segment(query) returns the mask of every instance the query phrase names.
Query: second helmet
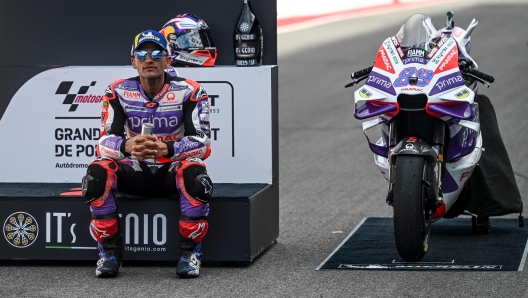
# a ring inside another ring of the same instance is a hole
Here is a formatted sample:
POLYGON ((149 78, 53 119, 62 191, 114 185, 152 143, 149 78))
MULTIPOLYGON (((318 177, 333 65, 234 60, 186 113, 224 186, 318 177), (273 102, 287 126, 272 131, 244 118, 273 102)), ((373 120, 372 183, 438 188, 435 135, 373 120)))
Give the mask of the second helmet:
POLYGON ((176 17, 168 21, 162 28, 160 32, 164 35, 168 43, 173 66, 214 66, 217 55, 217 49, 214 42, 211 31, 205 22, 197 16, 192 14, 178 14, 176 17))

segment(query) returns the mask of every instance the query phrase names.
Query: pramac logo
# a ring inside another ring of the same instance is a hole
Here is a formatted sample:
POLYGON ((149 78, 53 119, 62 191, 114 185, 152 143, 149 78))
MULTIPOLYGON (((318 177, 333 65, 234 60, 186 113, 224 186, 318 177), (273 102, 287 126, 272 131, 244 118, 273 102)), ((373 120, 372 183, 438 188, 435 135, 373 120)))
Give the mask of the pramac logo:
POLYGON ((24 248, 29 246, 34 243, 37 238, 39 230, 37 222, 34 217, 27 213, 23 212, 15 212, 8 217, 5 222, 3 226, 4 235, 6 240, 13 246, 19 248, 24 248))
POLYGON ((390 73, 395 74, 395 71, 393 66, 385 49, 382 45, 378 51, 378 53, 377 57, 375 61, 374 67, 381 69, 390 73))
POLYGON ((177 95, 173 92, 168 92, 165 97, 167 99, 164 101, 162 100, 161 104, 164 105, 175 104, 179 104, 184 100, 179 96, 175 96, 177 95))

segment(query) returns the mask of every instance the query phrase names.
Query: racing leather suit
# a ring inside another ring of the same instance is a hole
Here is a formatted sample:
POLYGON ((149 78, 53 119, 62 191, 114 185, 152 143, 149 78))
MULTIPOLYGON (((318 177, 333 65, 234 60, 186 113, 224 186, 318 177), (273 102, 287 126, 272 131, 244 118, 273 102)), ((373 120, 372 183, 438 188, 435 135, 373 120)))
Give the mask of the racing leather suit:
POLYGON ((118 222, 116 196, 117 192, 135 196, 150 197, 167 197, 179 194, 181 213, 179 225, 181 249, 191 250, 202 241, 208 229, 207 216, 209 212, 209 201, 212 195, 212 183, 207 173, 203 161, 210 155, 210 132, 208 95, 202 86, 194 81, 165 74, 165 83, 161 91, 151 99, 146 95, 140 83, 139 77, 116 81, 107 88, 103 97, 101 118, 102 122, 101 133, 97 150, 98 158, 88 166, 87 177, 96 182, 94 186, 87 187, 83 177, 83 195, 85 187, 90 188, 86 197, 91 204, 92 220, 91 226, 92 232, 99 242, 100 248, 104 248, 105 244, 118 248, 117 256, 121 257, 122 248, 118 222), (125 143, 127 139, 141 134, 142 124, 146 122, 154 124, 153 132, 160 142, 166 142, 168 154, 155 160, 138 161, 125 152, 125 143))

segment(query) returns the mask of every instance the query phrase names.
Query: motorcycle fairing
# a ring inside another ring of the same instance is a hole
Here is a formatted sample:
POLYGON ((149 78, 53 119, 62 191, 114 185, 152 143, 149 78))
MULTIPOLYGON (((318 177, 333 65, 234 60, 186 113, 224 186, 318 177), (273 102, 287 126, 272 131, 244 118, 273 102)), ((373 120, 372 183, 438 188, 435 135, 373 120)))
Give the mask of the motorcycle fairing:
POLYGON ((386 125, 387 121, 383 118, 378 118, 373 120, 367 121, 362 123, 363 131, 369 145, 370 150, 377 155, 381 156, 388 159, 389 149, 384 139, 388 138, 386 134, 384 132, 384 138, 382 138, 376 142, 376 144, 370 142, 370 140, 367 133, 366 132, 367 130, 382 123, 386 125))
POLYGON ((355 111, 354 116, 358 119, 364 119, 372 117, 377 115, 395 112, 397 113, 400 110, 398 104, 375 101, 368 101, 358 109, 355 111))
MULTIPOLYGON (((385 40, 379 50, 373 69, 367 78, 364 86, 354 93, 355 101, 355 115, 359 114, 357 110, 362 108, 358 103, 382 99, 387 103, 397 104, 398 94, 428 94, 428 103, 442 103, 452 101, 464 101, 473 104, 474 92, 465 86, 465 82, 458 68, 458 53, 457 42, 452 37, 444 36, 444 43, 438 43, 439 48, 430 59, 420 57, 404 58, 406 65, 402 60, 392 41, 396 39, 394 36, 385 40), (417 85, 412 85, 407 81, 411 77, 416 77, 418 81, 417 85), (372 97, 365 97, 371 93, 372 97), (360 92, 362 90, 368 94, 360 92)), ((376 116, 375 112, 360 115, 361 119, 376 116)), ((392 117, 398 114, 392 111, 392 117)))
POLYGON ((392 164, 394 158, 399 155, 419 155, 427 157, 429 160, 438 161, 438 154, 436 150, 430 145, 425 141, 418 137, 414 136, 410 136, 402 139, 397 145, 390 150, 389 160, 392 164))
MULTIPOLYGON (((422 181, 424 181, 425 191, 426 197, 431 205, 434 206, 440 196, 439 188, 440 186, 438 182, 440 180, 439 161, 441 158, 436 150, 427 142, 416 136, 409 136, 402 139, 397 145, 390 149, 388 161, 393 165, 395 164, 395 159, 401 155, 412 155, 423 156, 425 159, 426 165, 423 172, 422 181)), ((389 177, 388 181, 392 184, 393 178, 389 177)), ((392 185, 390 185, 388 190, 392 189, 392 185)), ((388 176, 391 176, 390 172, 388 176)))
POLYGON ((355 91, 355 110, 354 114, 355 118, 360 119, 364 119, 383 114, 387 113, 396 115, 399 110, 398 104, 393 102, 386 102, 387 96, 379 92, 374 89, 367 86, 363 86, 363 87, 355 91), (365 103, 358 108, 358 104, 363 102, 365 103))
POLYGON ((427 103, 426 108, 427 112, 432 116, 436 117, 441 118, 445 116, 467 120, 468 119, 472 119, 474 116, 473 108, 468 103, 465 102, 461 103, 457 103, 448 105, 444 104, 439 104, 427 103))
POLYGON ((446 162, 451 163, 473 152, 474 151, 478 141, 478 137, 480 137, 480 126, 479 119, 478 104, 474 104, 471 108, 475 116, 472 120, 476 121, 456 120, 457 123, 449 126, 450 132, 450 139, 446 154, 446 162))
POLYGON ((482 137, 480 131, 475 139, 475 148, 468 154, 455 161, 450 161, 445 164, 446 172, 442 180, 443 194, 444 201, 446 205, 446 210, 449 210, 456 200, 470 177, 478 162, 482 154, 482 137))
MULTIPOLYGON (((389 120, 397 115, 401 108, 398 102, 398 94, 428 94, 425 110, 430 115, 441 119, 446 122, 453 120, 472 120, 474 116, 474 101, 475 93, 469 88, 465 86, 464 80, 458 68, 458 52, 456 40, 449 36, 444 36, 436 42, 436 51, 430 55, 430 59, 418 57, 428 62, 424 65, 420 63, 412 63, 404 64, 398 49, 398 38, 394 36, 385 40, 380 47, 374 67, 367 79, 365 85, 354 93, 355 103, 354 117, 358 119, 364 119, 376 116, 382 116, 389 120), (411 72, 416 76, 421 73, 423 80, 421 86, 405 85, 405 76, 411 72)), ((372 152, 386 158, 388 154, 388 147, 385 143, 381 144, 370 142, 364 124, 364 132, 372 152)), ((470 154, 472 146, 453 154, 453 158, 458 158, 463 154, 470 154)), ((474 123, 470 128, 478 128, 478 123, 474 123)), ((450 125, 460 125, 456 121, 452 121, 450 125)), ((474 139, 475 134, 469 134, 474 139)), ((452 133, 451 138, 456 137, 452 133)))

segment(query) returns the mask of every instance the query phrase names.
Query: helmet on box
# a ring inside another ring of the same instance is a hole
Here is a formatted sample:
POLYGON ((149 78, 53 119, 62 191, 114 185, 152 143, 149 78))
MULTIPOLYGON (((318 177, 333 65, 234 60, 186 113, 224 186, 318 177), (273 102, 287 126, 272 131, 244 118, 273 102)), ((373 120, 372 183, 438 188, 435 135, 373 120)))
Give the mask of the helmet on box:
POLYGON ((206 23, 196 15, 190 14, 178 14, 176 17, 168 21, 162 28, 160 32, 165 36, 169 45, 169 52, 172 58, 172 66, 182 65, 189 66, 214 66, 217 55, 217 49, 214 42, 211 31, 206 23))

